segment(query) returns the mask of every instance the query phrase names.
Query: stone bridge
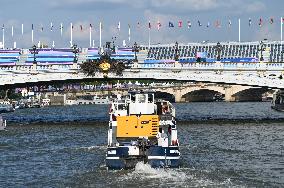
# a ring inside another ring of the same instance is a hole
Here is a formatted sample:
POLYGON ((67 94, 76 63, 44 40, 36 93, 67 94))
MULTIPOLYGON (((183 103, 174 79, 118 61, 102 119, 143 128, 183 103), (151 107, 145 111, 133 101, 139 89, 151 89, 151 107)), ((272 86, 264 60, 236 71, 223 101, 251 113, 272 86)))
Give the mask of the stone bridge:
MULTIPOLYGON (((187 84, 171 86, 144 87, 134 87, 129 89, 144 90, 148 90, 155 91, 157 95, 160 93, 170 96, 177 102, 183 102, 187 101, 188 95, 192 95, 190 97, 190 101, 194 101, 198 100, 205 101, 208 95, 211 101, 214 94, 219 94, 225 97, 225 101, 231 102, 236 101, 243 101, 260 100, 263 93, 264 93, 270 90, 267 88, 256 87, 236 85, 221 85, 215 84, 193 83, 191 84, 187 84)), ((91 92, 86 92, 89 94, 95 95, 95 94, 99 95, 103 94, 105 95, 110 94, 120 94, 124 95, 128 93, 128 89, 112 88, 114 89, 91 92)), ((87 93, 81 93, 81 95, 85 95, 87 93)))

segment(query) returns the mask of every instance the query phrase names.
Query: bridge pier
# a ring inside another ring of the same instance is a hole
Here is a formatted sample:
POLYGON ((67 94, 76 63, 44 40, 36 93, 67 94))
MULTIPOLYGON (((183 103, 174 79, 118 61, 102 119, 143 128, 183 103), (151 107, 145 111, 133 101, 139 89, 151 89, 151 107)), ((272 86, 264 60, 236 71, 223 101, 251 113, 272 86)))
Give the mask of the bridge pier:
POLYGON ((232 86, 226 87, 225 90, 225 101, 228 102, 234 102, 238 100, 236 96, 236 95, 238 92, 246 90, 251 88, 251 86, 244 86, 238 85, 234 85, 232 86))
POLYGON ((181 90, 176 90, 174 95, 175 99, 175 101, 176 103, 183 102, 182 99, 182 95, 181 90))
POLYGON ((32 68, 35 72, 37 69, 37 64, 35 63, 33 63, 32 68))
POLYGON ((236 100, 234 96, 233 97, 234 91, 235 90, 231 88, 233 87, 229 87, 225 88, 225 101, 228 102, 235 102, 236 100))

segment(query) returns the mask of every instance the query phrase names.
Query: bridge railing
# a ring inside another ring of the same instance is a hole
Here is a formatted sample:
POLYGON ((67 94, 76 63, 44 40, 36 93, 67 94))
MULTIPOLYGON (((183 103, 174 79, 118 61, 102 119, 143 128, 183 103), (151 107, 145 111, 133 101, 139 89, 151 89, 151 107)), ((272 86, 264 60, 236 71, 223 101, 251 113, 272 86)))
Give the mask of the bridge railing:
MULTIPOLYGON (((284 71, 284 63, 222 63, 218 62, 216 63, 174 63, 156 64, 138 63, 130 65, 130 69, 136 70, 139 69, 161 69, 168 70, 166 69, 173 70, 202 70, 206 71, 210 70, 217 71, 284 71)), ((75 72, 80 70, 80 66, 71 64, 66 65, 58 64, 60 65, 52 64, 44 64, 40 65, 24 65, 4 66, 0 66, 0 73, 7 72, 16 73, 45 72, 43 71, 60 72, 62 71, 67 72, 75 72)))
POLYGON ((190 63, 176 64, 172 63, 164 64, 152 64, 140 63, 135 67, 132 68, 150 69, 154 68, 163 69, 202 69, 209 70, 207 69, 218 70, 284 70, 284 63, 264 63, 260 62, 262 63, 190 63))

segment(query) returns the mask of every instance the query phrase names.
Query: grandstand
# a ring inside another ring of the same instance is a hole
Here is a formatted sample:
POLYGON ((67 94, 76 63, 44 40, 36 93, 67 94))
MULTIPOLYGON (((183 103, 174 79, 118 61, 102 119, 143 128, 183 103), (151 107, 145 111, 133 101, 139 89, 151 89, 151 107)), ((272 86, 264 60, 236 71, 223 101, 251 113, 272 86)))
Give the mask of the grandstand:
POLYGON ((19 61, 20 53, 21 50, 19 49, 14 49, 10 50, 0 50, 0 66, 13 66, 19 61))
MULTIPOLYGON (((74 59, 74 55, 71 48, 54 49, 46 48, 40 48, 42 49, 38 49, 38 53, 35 55, 36 59, 36 61, 39 65, 58 64, 73 64, 74 59)), ((28 65, 31 64, 34 62, 34 55, 32 54, 32 50, 29 50, 29 52, 27 55, 27 59, 24 63, 28 65)))
MULTIPOLYGON (((284 45, 279 41, 271 42, 266 41, 262 42, 244 42, 240 43, 234 42, 224 42, 220 43, 220 60, 224 63, 237 63, 241 62, 252 63, 259 62, 262 56, 264 62, 270 62, 275 63, 284 62, 284 45)), ((186 44, 178 44, 178 59, 180 63, 191 63, 196 62, 201 53, 201 61, 204 62, 211 63, 216 62, 218 54, 218 50, 216 47, 216 43, 190 43, 186 44)), ((175 44, 169 44, 165 45, 151 45, 150 48, 147 46, 140 46, 140 51, 137 55, 140 63, 152 64, 161 63, 174 63, 175 61, 176 49, 175 44)), ((38 65, 60 65, 64 66, 73 64, 75 55, 72 48, 38 48, 38 52, 35 56, 38 65)), ((34 61, 34 55, 31 49, 2 49, 0 52, 0 67, 7 67, 17 65, 31 65, 34 61)), ((79 64, 89 59, 92 60, 100 59, 99 48, 82 48, 79 50, 78 61, 79 64)), ((132 48, 126 47, 116 47, 115 52, 110 57, 119 60, 134 60, 135 56, 132 48)))
MULTIPOLYGON (((261 55, 261 48, 262 50, 262 55, 265 62, 284 62, 284 44, 278 41, 274 42, 245 42, 241 43, 231 42, 221 43, 221 52, 220 54, 221 58, 221 62, 259 62, 261 55)), ((188 44, 179 44, 178 48, 179 54, 179 61, 182 63, 196 62, 197 54, 200 52, 206 52, 205 62, 215 62, 217 59, 217 54, 216 43, 190 43, 188 44)), ((174 59, 175 53, 175 44, 171 44, 167 45, 154 45, 150 46, 147 56, 147 63, 151 63, 164 62, 164 60, 170 60, 174 59)), ((147 49, 146 45, 143 49, 147 49)))

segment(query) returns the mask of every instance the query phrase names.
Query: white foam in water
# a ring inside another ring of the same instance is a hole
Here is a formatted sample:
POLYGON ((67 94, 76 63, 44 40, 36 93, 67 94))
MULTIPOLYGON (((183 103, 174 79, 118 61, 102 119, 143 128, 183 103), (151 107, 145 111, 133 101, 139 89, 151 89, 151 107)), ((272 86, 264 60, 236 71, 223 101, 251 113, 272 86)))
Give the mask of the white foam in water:
POLYGON ((149 164, 145 164, 142 162, 138 162, 135 167, 135 169, 134 173, 139 174, 144 174, 148 175, 145 177, 150 178, 163 178, 176 180, 180 180, 182 181, 186 179, 186 174, 182 172, 175 171, 174 169, 154 168, 152 168, 149 164))
POLYGON ((79 147, 74 149, 79 150, 87 150, 88 151, 98 149, 106 149, 106 146, 90 146, 88 147, 79 147))
POLYGON ((178 169, 160 168, 152 168, 149 164, 145 164, 142 162, 138 162, 135 167, 134 171, 131 172, 119 177, 118 180, 121 182, 127 182, 131 184, 131 182, 135 184, 143 184, 149 186, 155 186, 160 185, 158 186, 183 187, 208 187, 212 186, 229 187, 240 187, 232 184, 231 179, 227 179, 223 182, 215 182, 209 179, 202 177, 197 176, 192 173, 192 169, 182 168, 178 169))
POLYGON ((148 186, 153 185, 158 185, 156 184, 163 185, 177 185, 182 186, 180 185, 185 185, 186 181, 189 177, 183 172, 178 171, 178 169, 170 169, 156 168, 152 168, 149 164, 145 164, 142 162, 138 162, 135 167, 135 170, 132 172, 127 174, 120 178, 119 177, 120 181, 141 181, 141 180, 145 183, 146 181, 148 186), (152 181, 147 181, 147 180, 151 180, 152 181))

